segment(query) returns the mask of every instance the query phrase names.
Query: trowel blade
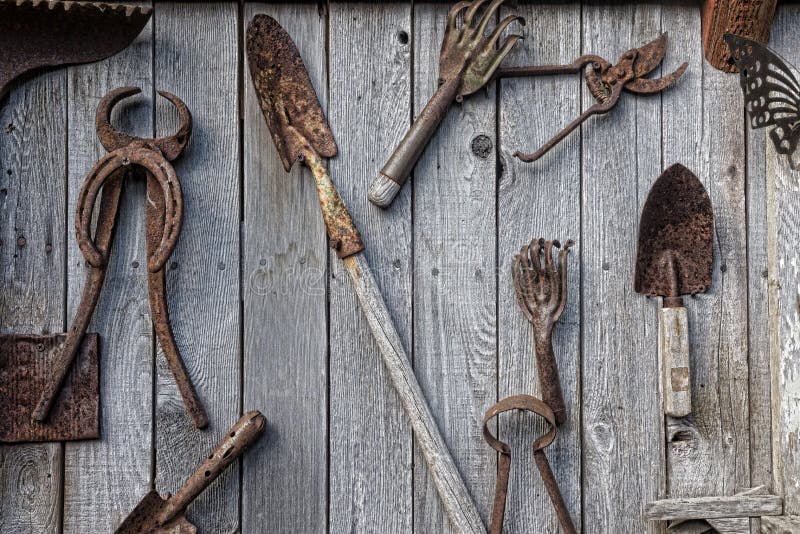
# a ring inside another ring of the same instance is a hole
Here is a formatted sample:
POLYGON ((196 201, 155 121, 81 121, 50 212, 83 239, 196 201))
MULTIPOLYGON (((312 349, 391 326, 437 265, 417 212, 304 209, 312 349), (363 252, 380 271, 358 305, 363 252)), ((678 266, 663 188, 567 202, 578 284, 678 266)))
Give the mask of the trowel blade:
POLYGON ((652 187, 643 208, 640 221, 635 279, 636 292, 651 296, 676 297, 683 295, 704 292, 711 286, 713 257, 713 211, 709 196, 699 179, 687 168, 677 163, 665 170, 652 187))
POLYGON ((161 497, 156 490, 150 490, 116 530, 114 534, 196 534, 196 527, 189 522, 182 513, 177 516, 164 525, 157 525, 158 516, 168 501, 161 497))

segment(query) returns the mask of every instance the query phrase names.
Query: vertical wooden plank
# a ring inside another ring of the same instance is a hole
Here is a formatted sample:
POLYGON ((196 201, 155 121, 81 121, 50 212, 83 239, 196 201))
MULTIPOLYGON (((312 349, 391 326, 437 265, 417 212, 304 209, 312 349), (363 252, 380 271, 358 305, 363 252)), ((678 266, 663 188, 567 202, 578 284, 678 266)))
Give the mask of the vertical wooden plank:
POLYGON ((707 293, 685 300, 689 315, 693 409, 693 418, 667 419, 667 438, 668 492, 670 496, 706 496, 731 495, 750 485, 749 454, 747 326, 748 310, 744 302, 748 289, 748 267, 742 259, 747 247, 745 192, 745 137, 740 90, 737 77, 720 72, 703 60, 700 36, 700 14, 695 6, 678 5, 664 10, 663 26, 671 36, 670 53, 664 65, 664 72, 671 71, 684 61, 691 63, 683 81, 663 94, 664 168, 678 161, 693 171, 705 185, 711 198, 715 216, 714 265, 712 286, 707 293))
MULTIPOLYGON (((580 131, 575 132, 539 161, 525 164, 513 156, 515 151, 533 152, 579 114, 582 78, 576 74, 572 75, 503 80, 500 93, 500 166, 498 232, 499 398, 524 392, 542 397, 537 373, 532 328, 519 309, 511 276, 511 262, 521 246, 537 238, 579 241, 568 258, 568 304, 554 332, 553 342, 567 411, 567 421, 559 427, 557 440, 545 450, 576 527, 580 528, 581 509, 580 288, 580 255, 584 244, 580 239, 580 131)), ((529 452, 532 441, 547 430, 539 418, 516 414, 500 421, 500 438, 512 445, 512 468, 505 524, 507 532, 555 532, 559 530, 557 519, 532 456, 529 452)), ((525 17, 524 39, 505 62, 509 65, 570 63, 580 55, 580 3, 537 2, 507 9, 503 16, 513 12, 525 17)))
MULTIPOLYGON (((252 85, 244 57, 244 206, 243 245, 244 355, 244 407, 260 409, 268 418, 269 428, 260 443, 244 458, 242 532, 260 532, 269 524, 269 532, 327 532, 327 318, 326 279, 327 253, 325 233, 312 177, 305 166, 297 163, 291 173, 286 173, 279 159, 252 85)), ((317 5, 245 4, 244 31, 255 13, 266 12, 275 18, 292 37, 299 50, 322 104, 326 99, 326 15, 317 5)))
MULTIPOLYGON (((659 395, 659 371, 657 359, 657 304, 633 292, 633 273, 640 208, 651 184, 661 172, 660 99, 625 94, 611 113, 584 122, 582 142, 582 244, 583 420, 583 528, 595 532, 660 532, 661 526, 646 522, 643 513, 645 503, 656 498, 664 487, 662 413, 659 395)), ((597 53, 613 62, 627 49, 640 46, 660 34, 660 5, 601 5, 592 3, 583 7, 583 53, 597 53)), ((583 109, 594 102, 588 91, 583 91, 583 109)))
MULTIPOLYGON (((800 173, 791 170, 784 156, 776 154, 773 143, 768 139, 766 157, 768 204, 768 240, 770 283, 770 345, 773 387, 772 405, 773 409, 773 457, 775 473, 775 490, 784 496, 784 513, 788 515, 800 515, 800 421, 800 321, 800 292, 798 288, 800 269, 797 259, 797 249, 800 242, 800 228, 797 217, 797 207, 800 203, 800 173)), ((797 33, 797 22, 800 18, 800 6, 782 4, 777 11, 773 27, 772 47, 797 66, 796 53, 800 44, 800 37, 797 33)))
MULTIPOLYGON (((175 491, 195 469, 238 417, 240 410, 240 175, 238 89, 238 5, 234 3, 191 3, 161 3, 156 17, 155 88, 175 93, 187 104, 194 117, 194 132, 185 153, 175 164, 176 171, 181 180, 185 205, 183 231, 169 263, 167 287, 173 330, 184 360, 209 416, 210 428, 202 432, 194 428, 160 349, 157 360, 158 390, 156 412, 156 487, 162 491, 175 491)), ((208 532, 235 532, 239 527, 239 467, 237 463, 228 469, 189 507, 188 518, 208 532)), ((168 136, 177 129, 177 118, 172 105, 162 99, 157 106, 157 133, 168 136)))
MULTIPOLYGON (((329 8, 329 120, 341 152, 330 163, 331 174, 351 212, 356 226, 362 230, 368 260, 405 347, 411 348, 412 258, 410 200, 411 187, 407 187, 388 210, 383 211, 367 202, 369 181, 409 126, 410 108, 411 7, 406 3, 332 3, 329 8)), ((389 532, 407 532, 412 530, 412 501, 411 432, 398 400, 387 378, 378 351, 341 262, 331 255, 330 296, 330 452, 329 527, 332 532, 379 529, 389 532)))
MULTIPOLYGON (((413 179, 414 307, 414 355, 415 369, 443 436, 485 521, 489 520, 494 486, 490 474, 496 471, 496 458, 483 439, 481 432, 483 413, 496 399, 496 362, 495 199, 496 91, 490 88, 453 105, 416 166, 413 179)), ((439 56, 450 3, 416 3, 414 15, 414 111, 419 114, 437 87, 439 56)), ((417 449, 414 458, 414 532, 444 532, 451 531, 423 457, 417 449)))
MULTIPOLYGON (((0 245, 0 333, 56 333, 64 330, 66 227, 64 208, 66 197, 66 77, 60 70, 15 83, 7 98, 0 102, 0 245)), ((0 445, 0 532, 25 534, 56 533, 60 530, 63 450, 59 443, 23 445, 0 445)))
MULTIPOLYGON (((148 301, 144 230, 143 222, 146 203, 144 180, 124 184, 106 280, 89 330, 101 335, 101 440, 66 444, 64 506, 64 532, 92 532, 102 525, 116 528, 150 487, 152 462, 152 427, 153 345, 148 301)), ((69 68, 69 202, 66 214, 68 221, 68 304, 67 323, 71 322, 78 307, 86 276, 85 260, 76 243, 73 228, 78 195, 88 172, 106 152, 97 138, 94 118, 97 105, 106 92, 121 86, 132 85, 141 87, 147 100, 152 97, 152 21, 129 48, 103 62, 69 68)), ((113 118, 116 128, 134 135, 153 136, 152 104, 139 97, 130 100, 136 104, 121 104, 113 118)))

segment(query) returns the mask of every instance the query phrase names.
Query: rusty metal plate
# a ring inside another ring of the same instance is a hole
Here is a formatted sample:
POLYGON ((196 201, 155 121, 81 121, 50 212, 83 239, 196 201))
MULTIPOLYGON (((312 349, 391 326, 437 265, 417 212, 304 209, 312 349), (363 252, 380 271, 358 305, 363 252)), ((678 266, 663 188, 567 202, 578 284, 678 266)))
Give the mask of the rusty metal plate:
POLYGON ((26 335, 14 334, 0 336, 0 443, 84 440, 99 438, 99 334, 86 334, 63 387, 58 396, 48 419, 44 422, 33 421, 32 412, 52 371, 52 364, 67 339, 67 334, 41 335, 26 335))
POLYGON ((635 286, 637 292, 648 296, 677 297, 706 291, 711 286, 713 255, 713 211, 709 196, 701 182, 689 169, 679 164, 674 164, 662 173, 651 189, 642 211, 639 231, 635 286))

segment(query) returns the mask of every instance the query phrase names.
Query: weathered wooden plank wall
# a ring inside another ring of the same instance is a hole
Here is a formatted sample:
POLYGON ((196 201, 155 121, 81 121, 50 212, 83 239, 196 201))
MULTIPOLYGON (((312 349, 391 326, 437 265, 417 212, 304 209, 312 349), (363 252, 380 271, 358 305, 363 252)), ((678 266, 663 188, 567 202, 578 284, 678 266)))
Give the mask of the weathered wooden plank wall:
MULTIPOLYGON (((662 74, 688 60, 689 70, 677 86, 654 98, 625 95, 612 114, 591 119, 538 163, 524 164, 511 155, 539 146, 593 101, 577 76, 504 80, 454 106, 392 208, 383 212, 366 201, 368 183, 435 87, 446 2, 156 3, 153 19, 131 48, 106 61, 40 75, 15 87, 0 109, 0 326, 0 332, 58 332, 69 327, 86 273, 72 233, 75 201, 86 172, 104 151, 94 135, 94 107, 107 90, 124 85, 141 85, 147 98, 115 115, 119 128, 145 136, 170 133, 177 122, 168 104, 152 104, 156 89, 177 93, 192 109, 196 129, 186 153, 176 164, 186 203, 184 231, 168 266, 168 296, 175 336, 212 422, 207 431, 193 429, 152 331, 147 300, 143 221, 146 200, 144 183, 126 183, 107 281, 91 329, 102 333, 102 439, 94 442, 0 446, 0 533, 111 532, 150 487, 174 492, 243 410, 261 409, 270 421, 266 436, 188 510, 202 532, 438 532, 451 530, 344 272, 328 250, 309 174, 299 166, 285 174, 274 149, 251 85, 242 46, 246 25, 255 13, 270 13, 289 31, 302 53, 340 148, 330 170, 364 235, 370 264, 451 452, 485 520, 490 514, 497 459, 479 433, 483 412, 497 399, 514 393, 539 393, 530 327, 516 306, 509 265, 519 247, 537 237, 577 240, 569 259, 569 303, 553 337, 569 416, 548 454, 575 523, 585 532, 664 532, 665 524, 645 522, 645 502, 666 495, 720 495, 763 483, 787 494, 786 513, 799 513, 797 489, 797 340, 797 176, 776 158, 763 132, 746 127, 737 79, 714 70, 702 59, 699 5, 689 0, 660 3, 523 2, 498 14, 520 13, 529 21, 508 64, 566 62, 591 51, 612 59, 668 30, 671 42, 662 74), (663 169, 676 161, 693 168, 710 192, 716 215, 714 284, 710 293, 689 300, 695 418, 664 421, 659 404, 656 303, 632 292, 638 214, 650 186, 663 169)), ((527 449, 543 425, 532 417, 511 414, 501 417, 495 431, 515 449, 506 521, 508 532, 557 532, 557 522, 527 449)), ((779 5, 771 44, 796 64, 798 6, 779 5)))

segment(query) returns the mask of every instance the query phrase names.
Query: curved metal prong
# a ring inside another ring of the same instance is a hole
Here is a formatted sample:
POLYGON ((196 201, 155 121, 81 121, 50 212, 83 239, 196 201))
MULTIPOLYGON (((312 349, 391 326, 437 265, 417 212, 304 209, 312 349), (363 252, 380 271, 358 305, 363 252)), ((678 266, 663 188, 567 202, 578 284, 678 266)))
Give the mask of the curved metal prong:
POLYGON ((657 79, 637 78, 624 85, 625 89, 638 94, 652 94, 657 93, 676 83, 678 79, 682 76, 688 67, 688 63, 683 63, 676 71, 666 76, 657 79))

